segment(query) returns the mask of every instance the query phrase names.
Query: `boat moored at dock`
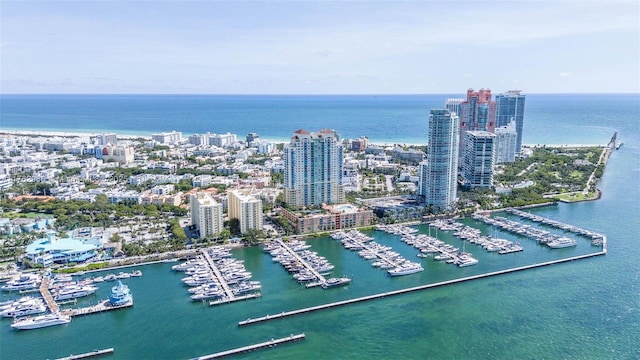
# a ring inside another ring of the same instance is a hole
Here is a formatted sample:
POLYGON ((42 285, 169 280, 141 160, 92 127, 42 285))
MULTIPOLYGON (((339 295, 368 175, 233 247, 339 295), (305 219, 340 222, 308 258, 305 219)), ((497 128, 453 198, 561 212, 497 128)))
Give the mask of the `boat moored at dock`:
POLYGON ((352 281, 350 280, 352 279, 344 277, 342 278, 330 278, 321 284, 321 288, 325 289, 333 287, 343 286, 348 284, 352 281))
POLYGON ((25 319, 17 320, 10 326, 13 328, 19 330, 27 330, 40 328, 58 325, 66 324, 71 322, 71 316, 59 313, 54 314, 50 314, 27 318, 25 319))

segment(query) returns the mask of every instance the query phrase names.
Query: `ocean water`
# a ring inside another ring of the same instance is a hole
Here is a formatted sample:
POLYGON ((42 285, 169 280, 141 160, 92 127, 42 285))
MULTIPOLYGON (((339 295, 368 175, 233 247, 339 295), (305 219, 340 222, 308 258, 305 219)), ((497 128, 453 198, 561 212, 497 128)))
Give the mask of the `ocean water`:
MULTIPOLYGON (((442 108, 445 100, 452 97, 462 97, 461 93, 429 95, 294 96, 176 95, 0 95, 0 130, 40 130, 97 133, 109 131, 125 134, 149 136, 154 133, 176 130, 186 136, 196 133, 235 133, 242 139, 248 132, 256 132, 263 138, 275 140, 287 140, 295 130, 303 128, 313 132, 322 128, 334 129, 344 138, 369 137, 372 142, 390 143, 426 144, 429 110, 433 108, 442 108)), ((558 95, 528 94, 526 104, 523 144, 604 144, 619 126, 617 117, 619 113, 636 114, 640 113, 637 94, 617 95, 558 95)), ((637 119, 634 125, 638 130, 637 119)))
MULTIPOLYGON (((68 325, 23 332, 11 331, 9 319, 0 320, 0 359, 47 359, 114 346, 115 353, 106 359, 185 359, 304 332, 306 340, 239 356, 248 359, 426 359, 640 359, 640 281, 638 225, 640 221, 640 141, 638 96, 625 95, 531 95, 527 100, 525 143, 606 143, 615 130, 625 145, 613 153, 599 187, 604 195, 597 201, 532 209, 537 214, 607 234, 608 255, 504 275, 280 319, 240 328, 236 322, 253 317, 511 267, 596 251, 581 237, 576 248, 550 250, 525 239, 519 239, 526 251, 499 257, 468 244, 466 249, 478 257, 481 263, 466 269, 415 257, 416 251, 394 236, 372 231, 377 241, 424 265, 425 272, 392 279, 330 238, 309 239, 309 243, 336 266, 333 275, 346 275, 354 279, 348 287, 327 290, 302 288, 260 248, 240 248, 233 252, 263 285, 263 298, 215 307, 192 303, 180 282, 181 274, 172 272, 169 264, 141 266, 144 277, 126 280, 136 298, 134 308, 76 318, 68 325)), ((32 113, 46 112, 36 97, 32 102, 36 111, 27 106, 9 111, 2 96, 2 129, 61 129, 59 122, 14 122, 5 124, 5 119, 39 117, 32 113)), ((370 134, 375 124, 360 114, 358 124, 337 122, 334 128, 347 137, 370 134), (358 129, 351 133, 340 129, 358 129)), ((421 96, 407 96, 405 118, 415 118, 415 128, 424 126, 429 106, 416 106, 421 96)), ((322 103, 307 118, 319 117, 324 107, 332 114, 350 106, 341 96, 335 105, 326 98, 298 100, 322 103)), ((296 111, 289 109, 286 121, 271 120, 273 129, 317 126, 289 122, 296 111)), ((412 131, 381 132, 380 141, 395 139, 411 142, 412 131)), ((376 112, 362 103, 375 102, 373 97, 363 97, 344 113, 376 112)), ((98 295, 82 300, 79 305, 88 305, 108 296, 110 283, 102 283, 98 295)), ((219 130, 210 122, 210 132, 262 132, 238 124, 219 130)), ((403 113, 401 102, 390 101, 381 113, 403 113)), ((442 231, 438 236, 457 247, 462 243, 442 231)), ((185 121, 183 128, 170 127, 188 133, 197 127, 185 121)), ((492 230, 467 218, 466 222, 488 233, 492 230)), ((146 125, 140 132, 166 131, 146 125)), ((51 104, 51 113, 60 115, 65 111, 51 104)), ((260 133, 277 137, 278 131, 260 133)), ((122 128, 99 128, 119 132, 122 128)), ((86 124, 101 123, 87 119, 86 124)), ((136 119, 146 116, 139 111, 136 119)))

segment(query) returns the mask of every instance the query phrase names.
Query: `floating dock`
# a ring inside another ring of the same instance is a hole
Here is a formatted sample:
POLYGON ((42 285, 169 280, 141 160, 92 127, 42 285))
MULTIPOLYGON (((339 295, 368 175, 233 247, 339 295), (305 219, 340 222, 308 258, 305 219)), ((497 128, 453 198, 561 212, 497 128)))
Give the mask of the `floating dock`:
POLYGON ((201 360, 216 359, 228 356, 249 352, 260 349, 273 347, 277 345, 292 342, 303 340, 305 339, 305 335, 303 332, 302 334, 292 335, 285 337, 277 339, 272 339, 269 341, 247 346, 225 351, 213 354, 193 358, 193 360, 201 360))
POLYGON ((81 359, 113 353, 114 352, 114 348, 109 348, 105 349, 99 350, 94 350, 94 351, 76 355, 71 355, 67 357, 59 358, 56 360, 72 360, 81 359))
POLYGON ((502 270, 451 280, 430 284, 404 289, 388 292, 352 299, 286 312, 284 311, 280 313, 272 315, 268 315, 258 318, 249 318, 238 323, 238 326, 243 326, 285 317, 292 316, 335 307, 372 300, 392 296, 423 290, 458 283, 479 279, 541 267, 561 263, 584 259, 606 254, 606 251, 602 251, 563 259, 562 259, 502 270))
POLYGON ((255 298, 259 298, 261 297, 261 293, 259 292, 255 292, 257 293, 253 293, 245 295, 240 296, 236 296, 232 299, 224 297, 220 299, 211 301, 209 303, 210 306, 225 304, 230 303, 235 301, 246 300, 255 298))
POLYGON ((91 314, 95 313, 124 308, 131 307, 133 306, 133 300, 130 301, 122 305, 115 306, 110 303, 109 300, 102 300, 99 304, 92 306, 74 309, 63 310, 63 314, 64 313, 71 316, 79 316, 91 314))

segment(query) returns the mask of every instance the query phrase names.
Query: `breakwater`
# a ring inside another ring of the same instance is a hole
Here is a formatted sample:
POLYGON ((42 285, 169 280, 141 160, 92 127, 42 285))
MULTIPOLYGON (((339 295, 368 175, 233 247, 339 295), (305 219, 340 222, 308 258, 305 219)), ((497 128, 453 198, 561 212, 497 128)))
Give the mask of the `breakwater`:
POLYGON ((302 334, 292 335, 285 337, 277 339, 272 339, 268 341, 252 345, 242 347, 221 352, 213 354, 202 356, 192 359, 194 360, 205 360, 221 358, 238 354, 244 353, 261 349, 273 347, 281 344, 303 340, 305 339, 305 335, 303 332, 302 334))

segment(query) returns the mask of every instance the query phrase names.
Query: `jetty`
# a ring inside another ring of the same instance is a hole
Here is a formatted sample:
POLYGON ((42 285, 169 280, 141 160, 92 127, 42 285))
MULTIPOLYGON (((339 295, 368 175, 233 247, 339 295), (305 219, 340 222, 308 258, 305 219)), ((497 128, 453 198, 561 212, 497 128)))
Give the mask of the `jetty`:
POLYGON ((259 349, 270 348, 281 344, 299 341, 305 339, 305 333, 300 333, 302 334, 290 335, 290 336, 271 340, 256 344, 242 347, 212 354, 198 357, 191 359, 194 360, 201 360, 216 359, 238 354, 254 351, 259 349))
MULTIPOLYGON (((603 251, 561 259, 541 263, 537 263, 508 269, 491 272, 467 277, 455 279, 398 290, 341 301, 301 309, 290 311, 284 311, 280 313, 256 318, 251 318, 238 322, 238 326, 244 326, 267 321, 306 313, 362 302, 413 292, 479 279, 531 269, 562 263, 589 258, 606 254, 605 250, 603 251)), ((605 241, 605 248, 606 250, 606 239, 605 241)))
POLYGON ((49 276, 44 276, 40 284, 39 291, 51 313, 55 313, 59 312, 59 307, 53 298, 49 290, 49 276))
POLYGON ((98 356, 108 354, 110 354, 114 352, 114 348, 106 348, 108 349, 96 350, 81 354, 67 356, 67 357, 59 358, 56 360, 72 360, 81 359, 98 356))

